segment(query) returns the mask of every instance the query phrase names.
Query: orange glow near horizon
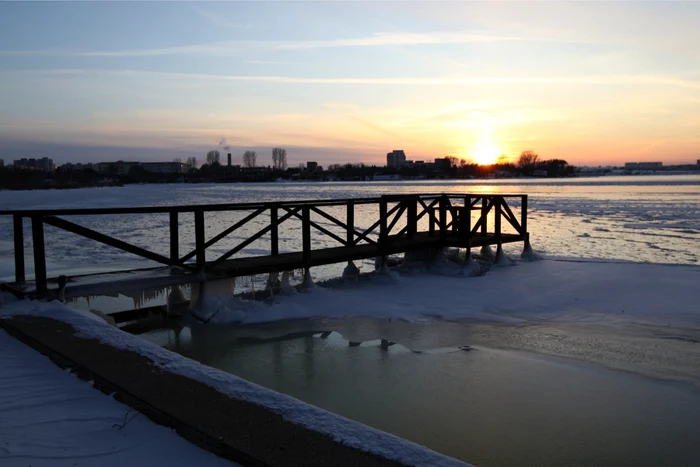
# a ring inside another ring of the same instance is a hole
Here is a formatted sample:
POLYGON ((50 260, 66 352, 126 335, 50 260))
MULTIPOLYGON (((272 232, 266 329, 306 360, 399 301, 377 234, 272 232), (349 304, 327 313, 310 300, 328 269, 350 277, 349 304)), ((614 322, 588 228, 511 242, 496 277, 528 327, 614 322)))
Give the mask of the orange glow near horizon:
POLYGON ((495 163, 502 152, 503 151, 492 143, 480 143, 474 147, 470 153, 470 157, 471 157, 473 161, 480 165, 490 165, 495 163))

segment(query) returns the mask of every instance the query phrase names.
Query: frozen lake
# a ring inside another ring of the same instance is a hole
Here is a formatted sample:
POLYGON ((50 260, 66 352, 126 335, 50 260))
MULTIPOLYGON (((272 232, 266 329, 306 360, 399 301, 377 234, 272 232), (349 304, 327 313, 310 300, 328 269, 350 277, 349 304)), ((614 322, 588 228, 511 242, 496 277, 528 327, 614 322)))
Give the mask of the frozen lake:
MULTIPOLYGON (((11 209, 148 206, 364 197, 388 194, 425 193, 453 193, 496 194, 523 193, 529 195, 529 228, 534 249, 550 256, 617 259, 641 262, 697 264, 700 256, 700 176, 631 176, 571 179, 463 180, 407 182, 291 183, 197 185, 193 184, 150 185, 41 191, 0 191, 0 207, 11 209)), ((156 264, 84 238, 46 226, 47 259, 49 275, 151 266, 156 264)), ((108 217, 96 216, 70 220, 162 254, 168 251, 167 215, 125 215, 108 217)), ((0 279, 12 279, 12 237, 11 218, 0 218, 0 279)), ((258 230, 261 225, 254 221, 208 250, 209 260, 230 249, 249 234, 258 230)), ((236 213, 212 214, 205 219, 208 238, 214 235, 243 216, 236 213)), ((282 225, 280 252, 300 249, 300 230, 292 221, 282 225)), ((191 219, 183 219, 180 243, 183 251, 194 247, 194 234, 191 219)), ((269 241, 261 238, 242 251, 240 255, 259 255, 269 253, 269 241)), ((342 267, 329 266, 313 270, 316 279, 325 279, 338 274, 342 267)), ((31 235, 26 235, 25 251, 31 254, 31 235)), ((355 221, 360 226, 367 227, 360 212, 355 221)), ((28 276, 32 274, 32 261, 27 257, 28 276)), ((318 237, 319 247, 330 239, 318 237)), ((518 253, 516 245, 506 252, 518 253)), ((516 216, 519 206, 514 202, 516 216)))
MULTIPOLYGON (((699 456, 700 410, 700 334, 694 309, 698 294, 693 288, 700 252, 700 176, 652 176, 554 180, 531 180, 183 185, 149 185, 58 191, 0 192, 0 202, 8 209, 135 206, 362 197, 402 193, 524 193, 529 195, 529 227, 534 248, 545 256, 675 264, 671 266, 628 266, 599 264, 599 270, 573 267, 571 261, 543 261, 492 272, 478 279, 450 279, 449 294, 440 288, 446 279, 433 277, 425 291, 427 279, 417 276, 393 285, 354 286, 285 298, 282 303, 252 304, 250 317, 289 316, 286 311, 315 316, 354 316, 353 311, 384 313, 383 318, 310 319, 246 326, 218 324, 186 326, 179 335, 162 329, 144 337, 190 358, 477 465, 492 466, 531 465, 692 465, 699 456), (404 321, 399 316, 412 308, 421 318, 404 321), (507 319, 498 325, 481 323, 479 317, 507 319), (510 284, 504 291, 496 276, 510 284)), ((153 265, 128 254, 46 227, 49 274, 71 273, 153 265)), ((78 223, 161 253, 167 253, 167 217, 129 215, 119 218, 94 217, 78 223)), ((1 276, 12 276, 11 220, 0 219, 1 276)), ((162 300, 162 295, 109 298, 78 306, 113 306, 112 299, 125 307, 162 300)), ((299 248, 299 232, 292 223, 281 234, 281 251, 299 248)), ((212 236, 236 220, 234 216, 207 216, 207 230, 212 236)), ((313 269, 315 280, 337 276, 344 265, 313 269)), ((231 249, 249 230, 228 238, 212 255, 231 249)), ((241 252, 246 255, 266 254, 269 247, 263 240, 241 252)), ((181 228, 182 250, 193 246, 193 231, 181 228)), ((362 264, 362 272, 373 270, 372 264, 362 264)), ((256 278, 262 288, 265 277, 256 278)))
MULTIPOLYGON (((359 319, 297 321, 245 327, 200 326, 185 330, 177 337, 172 331, 159 331, 143 337, 185 356, 275 390, 479 466, 624 466, 695 465, 700 454, 697 440, 700 436, 700 392, 688 385, 674 384, 569 359, 498 348, 543 339, 538 328, 518 330, 516 337, 511 328, 437 320, 409 323, 365 318, 359 319), (461 350, 464 345, 473 345, 473 351, 461 350), (388 339, 382 349, 381 337, 388 339)), ((575 346, 592 352, 608 338, 604 333, 593 333, 584 341, 575 346)), ((570 335, 583 335, 575 328, 564 329, 570 335)))

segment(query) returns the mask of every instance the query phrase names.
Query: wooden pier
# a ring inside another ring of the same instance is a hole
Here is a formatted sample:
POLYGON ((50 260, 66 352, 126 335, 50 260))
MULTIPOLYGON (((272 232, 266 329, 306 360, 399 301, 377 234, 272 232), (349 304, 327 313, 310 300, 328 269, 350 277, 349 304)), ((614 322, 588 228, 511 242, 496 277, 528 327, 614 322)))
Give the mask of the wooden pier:
POLYGON ((39 298, 52 298, 61 280, 47 272, 44 225, 52 226, 158 263, 161 267, 68 277, 66 296, 97 295, 136 285, 146 287, 161 287, 257 274, 281 272, 329 264, 390 255, 429 248, 456 247, 470 249, 494 244, 500 252, 503 243, 522 242, 528 247, 527 216, 527 195, 412 194, 336 200, 315 200, 280 202, 116 208, 0 211, 0 215, 13 217, 15 281, 1 285, 18 295, 39 298), (117 216, 126 214, 167 215, 169 219, 169 255, 165 256, 80 225, 76 221, 87 216, 117 216), (240 235, 242 229, 256 219, 264 219, 263 227, 246 237, 235 246, 211 261, 206 261, 206 251, 235 232, 240 235), (280 252, 280 225, 293 222, 301 225, 301 248, 297 251, 280 252), (219 232, 205 232, 205 213, 234 212, 244 216, 219 232), (194 249, 181 255, 180 230, 186 221, 185 213, 193 213, 194 231, 194 249), (35 278, 27 281, 25 273, 25 218, 30 220, 35 278), (259 239, 269 240, 269 255, 243 256, 244 249, 259 239), (357 212, 362 209, 366 223, 367 212, 374 212, 370 226, 359 227, 355 221, 357 212), (332 240, 336 246, 319 248, 317 240, 321 237, 332 240), (520 216, 516 216, 509 204, 510 200, 520 201, 520 216), (337 214, 338 210, 344 211, 344 217, 337 214))

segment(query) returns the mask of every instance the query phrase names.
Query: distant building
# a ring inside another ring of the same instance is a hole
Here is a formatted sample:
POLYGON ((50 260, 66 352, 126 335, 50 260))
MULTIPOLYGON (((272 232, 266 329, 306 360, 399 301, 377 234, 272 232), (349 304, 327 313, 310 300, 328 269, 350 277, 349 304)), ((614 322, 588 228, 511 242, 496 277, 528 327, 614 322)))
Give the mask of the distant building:
POLYGON ((314 172, 318 170, 318 163, 314 161, 308 161, 306 164, 306 170, 309 172, 314 172))
POLYGON ((137 166, 142 165, 138 162, 132 162, 119 161, 115 162, 101 162, 94 165, 94 170, 101 174, 122 175, 128 175, 131 168, 137 166))
MULTIPOLYGON (((0 159, 0 168, 4 168, 4 159, 0 159)), ((697 162, 700 164, 700 161, 697 162)))
POLYGON ((180 173, 184 173, 184 164, 180 162, 149 162, 145 163, 140 164, 146 172, 153 173, 169 174, 180 173))
POLYGON ((269 167, 261 166, 250 167, 246 167, 234 166, 237 170, 237 175, 242 176, 245 180, 252 181, 256 181, 265 180, 268 175, 273 170, 269 167))
POLYGON ((20 159, 13 162, 13 169, 16 170, 39 171, 44 172, 52 172, 55 170, 55 166, 53 160, 49 158, 45 157, 40 159, 30 158, 29 159, 25 158, 20 159))
POLYGON ((61 170, 66 172, 73 171, 82 171, 90 169, 90 170, 94 170, 93 165, 92 163, 83 164, 81 163, 73 164, 75 163, 66 163, 60 166, 61 170))
POLYGON ((446 157, 444 158, 436 158, 434 161, 434 168, 437 170, 444 171, 448 171, 451 167, 452 162, 450 158, 446 157))
POLYGON ((230 167, 232 166, 232 157, 231 153, 227 153, 227 166, 230 167))
POLYGON ((700 165, 700 160, 697 160, 697 165, 700 165))
POLYGON ((653 170, 657 169, 662 168, 663 164, 662 162, 629 162, 625 164, 625 169, 630 170, 653 170))
POLYGON ((398 169, 404 166, 406 162, 406 158, 405 154, 403 150, 395 150, 387 154, 387 167, 394 168, 398 169))

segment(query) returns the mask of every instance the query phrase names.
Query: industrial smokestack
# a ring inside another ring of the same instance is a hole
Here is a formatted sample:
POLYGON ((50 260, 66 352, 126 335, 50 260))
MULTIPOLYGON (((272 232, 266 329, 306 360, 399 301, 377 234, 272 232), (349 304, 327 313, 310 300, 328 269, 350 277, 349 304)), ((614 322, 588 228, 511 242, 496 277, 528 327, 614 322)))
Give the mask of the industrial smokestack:
POLYGON ((229 168, 232 164, 232 158, 231 153, 229 153, 227 154, 228 162, 228 163, 229 168))

